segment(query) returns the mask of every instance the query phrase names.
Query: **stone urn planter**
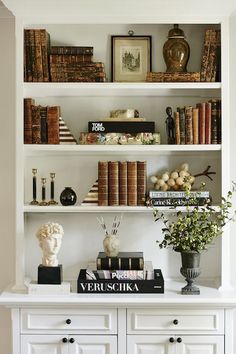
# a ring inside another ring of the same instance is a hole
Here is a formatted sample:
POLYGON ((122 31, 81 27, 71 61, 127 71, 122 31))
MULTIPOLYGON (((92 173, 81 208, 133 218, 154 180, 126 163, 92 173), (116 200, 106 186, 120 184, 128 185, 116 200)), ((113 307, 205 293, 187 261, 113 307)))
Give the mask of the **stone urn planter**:
POLYGON ((185 295, 199 295, 200 293, 200 289, 194 284, 194 280, 199 276, 201 272, 200 269, 200 261, 201 253, 194 251, 189 251, 187 252, 181 252, 181 257, 182 265, 180 269, 181 274, 184 276, 186 281, 187 281, 187 285, 186 286, 182 288, 181 293, 185 295))

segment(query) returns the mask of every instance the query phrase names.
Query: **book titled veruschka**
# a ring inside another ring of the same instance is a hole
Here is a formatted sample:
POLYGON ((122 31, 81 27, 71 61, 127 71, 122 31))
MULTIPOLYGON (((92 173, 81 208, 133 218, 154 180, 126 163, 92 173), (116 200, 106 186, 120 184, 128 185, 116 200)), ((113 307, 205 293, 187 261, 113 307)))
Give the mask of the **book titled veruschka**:
POLYGON ((109 132, 118 133, 140 133, 144 132, 153 133, 155 132, 155 122, 151 121, 141 121, 137 122, 125 121, 114 122, 108 121, 89 121, 88 124, 88 130, 90 133, 99 132, 105 133, 109 132))
POLYGON ((105 252, 99 252, 98 256, 96 260, 96 265, 98 270, 102 269, 105 270, 115 270, 113 269, 120 270, 143 270, 144 266, 144 261, 143 252, 119 252, 119 253, 117 257, 110 257, 106 256, 105 252))
POLYGON ((138 280, 124 279, 120 280, 116 279, 102 279, 90 280, 86 279, 86 269, 81 269, 78 277, 77 284, 77 292, 80 293, 131 293, 129 294, 138 293, 164 293, 164 280, 160 269, 154 269, 154 275, 153 279, 149 280, 138 280))

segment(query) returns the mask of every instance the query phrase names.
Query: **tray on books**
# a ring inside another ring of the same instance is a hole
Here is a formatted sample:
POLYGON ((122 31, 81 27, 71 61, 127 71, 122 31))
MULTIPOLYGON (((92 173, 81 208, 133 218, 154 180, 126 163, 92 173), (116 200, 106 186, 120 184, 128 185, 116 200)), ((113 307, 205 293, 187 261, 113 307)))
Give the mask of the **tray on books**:
POLYGON ((100 279, 90 280, 86 279, 86 269, 81 269, 78 277, 77 284, 77 292, 80 293, 141 293, 164 293, 164 281, 162 273, 160 269, 154 269, 154 278, 150 280, 145 279, 143 280, 138 280, 124 279, 120 280, 116 279, 100 279))

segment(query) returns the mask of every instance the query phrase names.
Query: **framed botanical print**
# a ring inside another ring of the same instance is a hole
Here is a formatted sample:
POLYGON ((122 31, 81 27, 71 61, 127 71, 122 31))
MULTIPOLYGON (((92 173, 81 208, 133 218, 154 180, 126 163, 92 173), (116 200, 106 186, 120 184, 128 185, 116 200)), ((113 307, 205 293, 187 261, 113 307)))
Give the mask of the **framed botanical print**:
POLYGON ((147 71, 151 71, 151 36, 139 36, 134 35, 130 36, 111 36, 112 44, 112 82, 142 82, 146 80, 147 71))

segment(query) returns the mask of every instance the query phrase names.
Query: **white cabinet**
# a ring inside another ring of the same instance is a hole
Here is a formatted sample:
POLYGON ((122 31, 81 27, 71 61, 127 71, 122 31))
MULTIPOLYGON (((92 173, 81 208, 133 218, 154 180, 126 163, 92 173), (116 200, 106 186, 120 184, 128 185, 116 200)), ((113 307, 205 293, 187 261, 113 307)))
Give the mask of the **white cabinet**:
POLYGON ((21 354, 117 354, 117 336, 92 336, 88 335, 84 336, 79 336, 45 335, 21 335, 21 354))
POLYGON ((220 354, 224 353, 224 336, 193 336, 195 335, 187 336, 178 336, 144 335, 129 335, 127 339, 127 353, 130 354, 220 354))

